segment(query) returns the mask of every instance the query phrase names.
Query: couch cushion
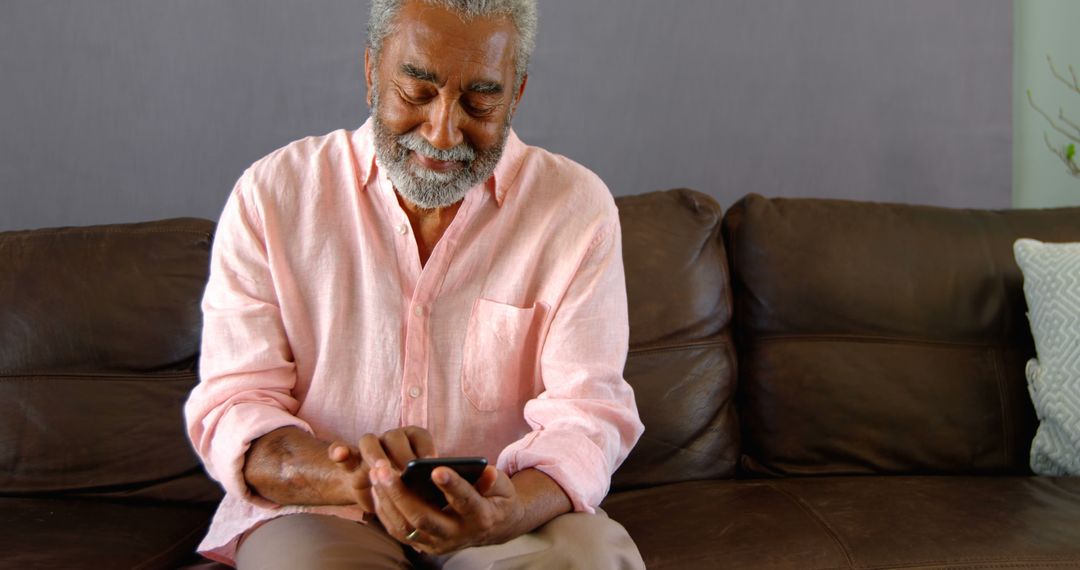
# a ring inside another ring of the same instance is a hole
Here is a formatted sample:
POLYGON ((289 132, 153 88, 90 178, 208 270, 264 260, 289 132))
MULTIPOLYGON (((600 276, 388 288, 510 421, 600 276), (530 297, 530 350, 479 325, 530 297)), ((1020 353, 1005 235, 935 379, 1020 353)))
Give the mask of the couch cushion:
POLYGON ((713 337, 727 329, 731 318, 731 296, 728 287, 728 272, 723 243, 720 235, 721 207, 710 197, 687 188, 616 198, 621 223, 624 261, 627 278, 631 347, 640 347, 663 342, 679 343, 713 337))
POLYGON ((612 488, 616 490, 681 481, 733 476, 738 460, 738 432, 732 378, 734 374, 732 349, 728 341, 715 340, 683 346, 635 350, 629 355, 624 374, 635 390, 639 412, 646 429, 625 463, 613 476, 612 488))
POLYGON ((735 325, 740 357, 740 414, 742 423, 743 467, 752 474, 953 473, 1026 472, 1034 419, 1022 368, 1034 351, 1024 312, 1020 272, 1012 258, 1012 241, 1022 236, 1051 240, 1080 239, 1080 208, 1037 211, 986 211, 815 199, 768 199, 751 194, 730 209, 724 222, 735 296, 735 325))
POLYGON ((646 432, 613 479, 613 489, 732 475, 738 458, 738 428, 733 401, 735 364, 729 329, 731 306, 725 253, 720 236, 721 209, 710 197, 690 190, 675 190, 616 198, 621 221, 630 321, 630 350, 624 375, 633 388, 646 432))
POLYGON ((192 369, 201 334, 200 299, 206 281, 213 222, 196 219, 178 219, 147 223, 0 232, 0 318, 0 372, 49 371, 143 371, 192 369))
POLYGON ((221 489, 207 479, 200 463, 184 436, 181 406, 197 380, 193 371, 151 375, 88 373, 13 375, 0 376, 0 399, 7 411, 0 416, 0 464, 8 467, 0 471, 0 488, 6 494, 60 493, 150 499, 195 501, 217 501, 221 489))
POLYGON ((1080 566, 1080 478, 989 477, 823 477, 686 483, 615 494, 602 504, 607 513, 625 526, 635 540, 649 569, 713 567, 720 561, 724 567, 781 569, 830 568, 1057 568, 1080 566))
POLYGON ((601 506, 610 517, 623 525, 635 542, 649 570, 701 568, 842 568, 846 561, 844 552, 823 526, 794 499, 764 482, 716 480, 674 484, 618 493, 609 496, 601 506))
POLYGON ((206 281, 213 223, 206 220, 181 219, 147 223, 0 233, 0 461, 0 486, 6 494, 65 493, 146 499, 213 501, 220 497, 219 489, 208 481, 184 434, 181 407, 196 379, 195 367, 201 332, 200 296, 206 281))
POLYGON ((195 548, 205 532, 213 506, 181 504, 137 504, 85 499, 17 498, 0 498, 0 568, 66 569, 81 568, 171 569, 191 560, 195 548))

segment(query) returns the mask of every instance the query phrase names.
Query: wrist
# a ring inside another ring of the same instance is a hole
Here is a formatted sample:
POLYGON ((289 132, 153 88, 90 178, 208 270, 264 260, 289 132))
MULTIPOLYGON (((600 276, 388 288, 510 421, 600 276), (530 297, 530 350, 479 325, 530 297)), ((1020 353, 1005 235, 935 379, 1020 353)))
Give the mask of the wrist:
POLYGON ((254 441, 246 457, 244 468, 245 480, 251 490, 263 498, 281 505, 341 505, 356 502, 349 488, 346 469, 329 458, 329 443, 320 440, 305 431, 290 427, 273 431, 254 441))
POLYGON ((314 486, 322 498, 321 503, 327 505, 348 505, 356 502, 356 492, 341 465, 331 464, 323 468, 318 481, 314 486))
POLYGON ((515 473, 511 480, 517 491, 521 508, 516 530, 521 535, 532 531, 558 516, 572 511, 573 506, 568 496, 559 484, 548 475, 534 468, 530 468, 515 473))

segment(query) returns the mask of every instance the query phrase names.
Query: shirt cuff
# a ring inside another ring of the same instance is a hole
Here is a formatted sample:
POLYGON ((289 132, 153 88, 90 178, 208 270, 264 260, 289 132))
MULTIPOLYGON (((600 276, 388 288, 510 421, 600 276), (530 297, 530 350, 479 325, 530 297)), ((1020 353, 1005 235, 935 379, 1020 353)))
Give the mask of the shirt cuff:
POLYGON ((511 475, 523 470, 533 468, 551 477, 563 490, 572 502, 574 511, 592 514, 608 492, 611 477, 604 454, 591 440, 579 434, 550 431, 533 432, 504 449, 497 460, 497 467, 511 475))
POLYGON ((314 435, 312 428, 305 422, 284 410, 275 407, 251 403, 238 403, 225 412, 217 424, 210 460, 214 468, 212 473, 228 493, 241 498, 259 507, 271 509, 281 506, 260 496, 249 488, 244 478, 243 471, 245 456, 252 441, 270 432, 283 427, 296 427, 314 435))

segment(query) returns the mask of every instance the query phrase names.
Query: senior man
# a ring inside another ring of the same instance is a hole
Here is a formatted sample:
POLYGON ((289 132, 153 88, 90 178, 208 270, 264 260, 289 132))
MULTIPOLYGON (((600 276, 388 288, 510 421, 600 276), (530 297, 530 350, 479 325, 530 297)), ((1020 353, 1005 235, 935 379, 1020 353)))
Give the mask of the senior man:
POLYGON ((202 380, 185 406, 189 433, 208 470, 227 491, 200 550, 211 558, 244 568, 407 567, 412 564, 452 567, 638 568, 642 559, 624 529, 597 509, 617 468, 642 433, 632 391, 621 376, 629 337, 618 217, 610 194, 598 177, 574 162, 520 142, 509 126, 524 92, 536 26, 535 0, 374 0, 364 64, 371 117, 360 129, 299 140, 263 158, 243 173, 221 214, 203 306, 202 380), (444 510, 427 503, 403 485, 399 473, 411 458, 478 454, 493 462, 474 486, 444 466, 430 476, 450 502, 444 510))

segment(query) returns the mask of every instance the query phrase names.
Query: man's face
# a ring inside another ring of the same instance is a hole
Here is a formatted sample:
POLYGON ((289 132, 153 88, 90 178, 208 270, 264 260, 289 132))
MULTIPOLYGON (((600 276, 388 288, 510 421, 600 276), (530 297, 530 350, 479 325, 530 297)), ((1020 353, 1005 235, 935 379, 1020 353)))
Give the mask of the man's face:
POLYGON ((451 11, 414 0, 407 2, 399 15, 395 32, 385 39, 378 61, 373 61, 369 52, 365 58, 369 103, 373 109, 376 155, 398 192, 413 204, 425 208, 443 207, 459 201, 469 189, 489 177, 501 157, 513 110, 525 87, 514 90, 515 27, 508 17, 478 18, 466 23, 451 11))

